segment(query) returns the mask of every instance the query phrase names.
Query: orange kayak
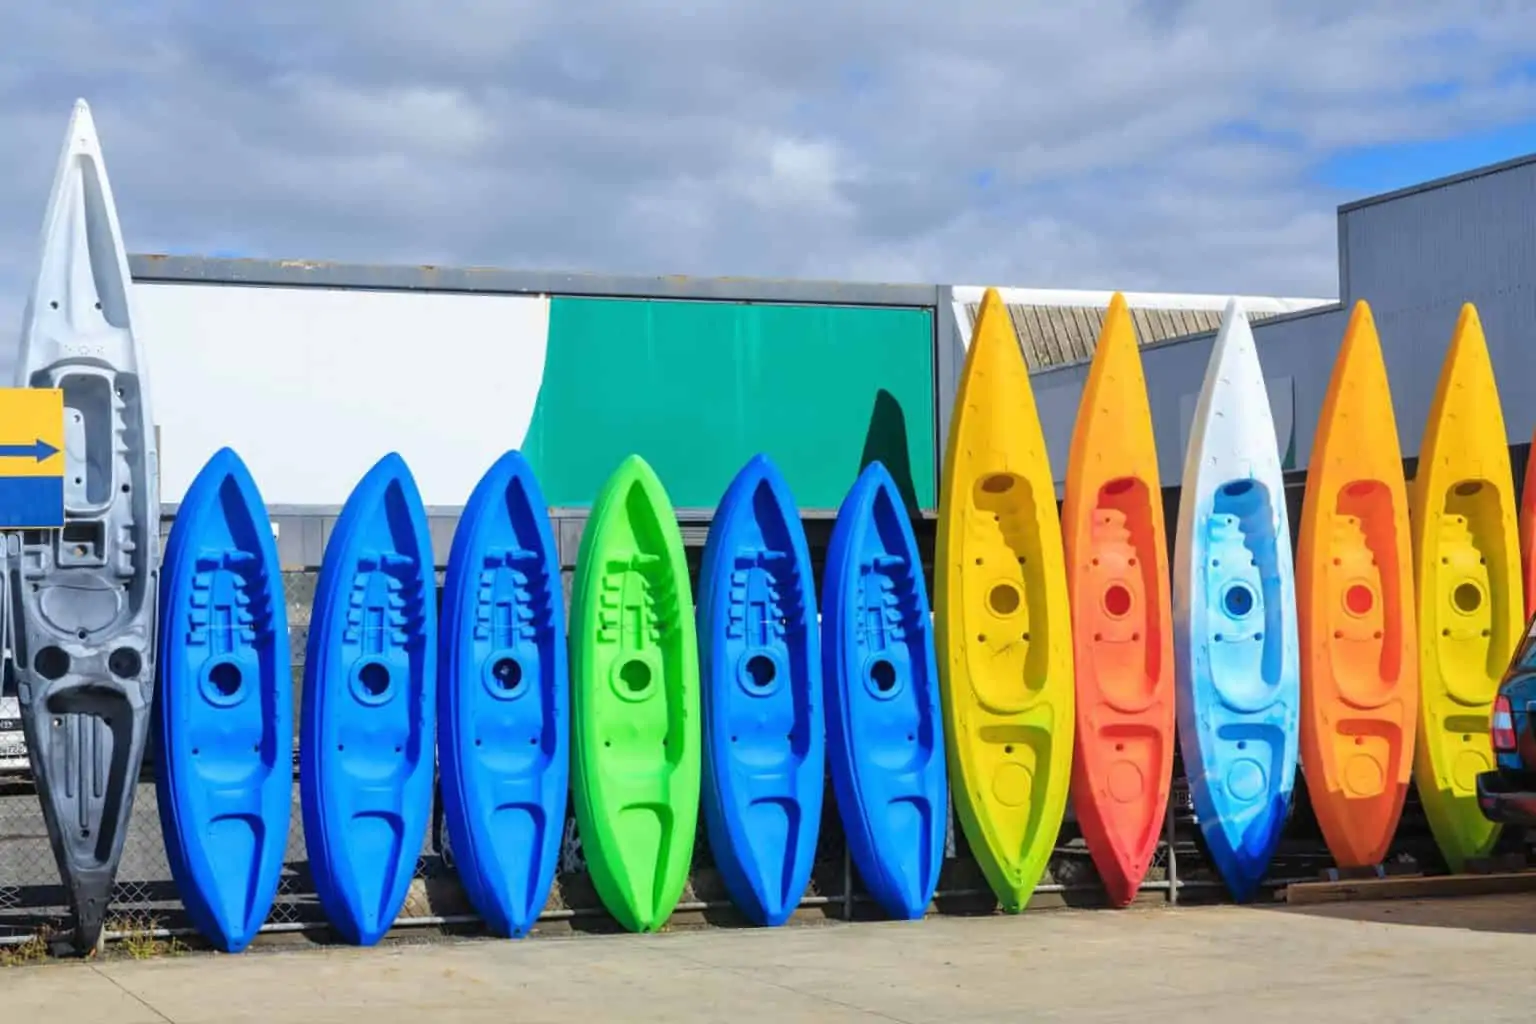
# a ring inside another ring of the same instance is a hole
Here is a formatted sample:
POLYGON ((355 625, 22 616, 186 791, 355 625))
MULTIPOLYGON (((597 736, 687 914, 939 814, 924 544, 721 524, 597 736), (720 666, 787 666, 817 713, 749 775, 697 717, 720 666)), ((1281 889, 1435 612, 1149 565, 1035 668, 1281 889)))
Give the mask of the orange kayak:
POLYGON ((1381 863, 1396 829, 1411 776, 1418 700, 1418 682, 1411 533, 1408 498, 1385 364, 1370 309, 1363 300, 1354 306, 1322 405, 1302 508, 1296 567, 1302 666, 1300 755, 1310 798, 1330 853, 1340 867, 1365 867, 1381 863))
POLYGON ((1112 904, 1130 904, 1146 874, 1161 833, 1170 790, 1175 731, 1171 609, 1167 545, 1152 420, 1141 361, 1125 299, 1116 292, 1109 307, 1083 393, 1071 444, 1062 514, 1076 666, 1076 742, 1073 761, 1072 795, 1076 817, 1112 904))
POLYGON ((1527 619, 1536 614, 1536 556, 1536 508, 1536 434, 1533 434, 1532 441, 1526 464, 1518 519, 1522 565, 1524 608, 1527 619))

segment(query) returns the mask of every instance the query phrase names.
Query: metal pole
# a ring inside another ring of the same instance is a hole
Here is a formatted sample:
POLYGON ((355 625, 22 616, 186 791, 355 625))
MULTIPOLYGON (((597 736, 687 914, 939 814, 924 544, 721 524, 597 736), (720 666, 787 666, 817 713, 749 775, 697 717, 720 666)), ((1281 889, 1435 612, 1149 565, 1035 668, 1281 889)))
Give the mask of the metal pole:
POLYGON ((1169 803, 1165 816, 1165 841, 1168 847, 1167 875, 1168 883, 1168 901, 1171 906, 1177 906, 1179 885, 1175 844, 1175 816, 1176 806, 1171 791, 1169 803))
POLYGON ((852 873, 851 854, 845 837, 845 847, 843 859, 843 882, 844 892, 843 897, 844 921, 853 921, 853 909, 854 903, 852 873))

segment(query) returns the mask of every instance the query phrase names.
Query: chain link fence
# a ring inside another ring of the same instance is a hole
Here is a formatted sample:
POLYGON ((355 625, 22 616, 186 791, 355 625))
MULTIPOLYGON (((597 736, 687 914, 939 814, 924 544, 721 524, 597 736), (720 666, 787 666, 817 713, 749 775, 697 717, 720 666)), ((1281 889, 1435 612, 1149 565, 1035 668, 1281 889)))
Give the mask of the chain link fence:
MULTIPOLYGON (((72 921, 24 754, 5 724, 16 714, 13 689, 0 704, 0 943, 27 941, 43 930, 68 931, 72 921)), ((129 930, 188 932, 189 926, 167 866, 153 781, 154 751, 148 751, 141 774, 107 924, 108 937, 129 930)), ((1173 902, 1226 899, 1225 892, 1202 847, 1178 756, 1165 835, 1143 888, 1143 899, 1173 902)), ((435 805, 408 898, 397 925, 473 926, 478 919, 458 883, 439 806, 435 805)), ((806 913, 848 919, 879 916, 849 861, 831 783, 827 784, 816 861, 802 910, 806 913)), ((285 871, 264 931, 324 930, 324 919, 306 864, 296 765, 285 871)), ((1070 809, 1046 875, 1036 892, 1035 905, 1101 905, 1104 893, 1070 809)), ((612 928, 586 872, 573 819, 568 817, 560 866, 544 918, 582 928, 612 928)), ((1312 879, 1332 864, 1306 797, 1304 781, 1298 773, 1297 792, 1284 840, 1270 868, 1269 889, 1295 880, 1312 879)), ((996 905, 952 815, 936 905, 940 912, 983 912, 996 905)), ((690 881, 678 910, 680 919, 693 915, 706 924, 738 921, 713 862, 701 817, 690 881)), ((1430 871, 1444 869, 1415 796, 1411 792, 1389 859, 1430 871)), ((284 572, 294 655, 296 713, 316 574, 311 568, 284 572)), ((830 521, 813 519, 806 522, 819 587, 830 521)), ((702 523, 688 523, 684 529, 695 586, 705 533, 702 523)), ((934 524, 930 518, 916 522, 931 588, 934 524)), ((567 523, 562 524, 562 537, 579 536, 567 523)), ((566 566, 566 593, 569 598, 571 565, 566 566)))

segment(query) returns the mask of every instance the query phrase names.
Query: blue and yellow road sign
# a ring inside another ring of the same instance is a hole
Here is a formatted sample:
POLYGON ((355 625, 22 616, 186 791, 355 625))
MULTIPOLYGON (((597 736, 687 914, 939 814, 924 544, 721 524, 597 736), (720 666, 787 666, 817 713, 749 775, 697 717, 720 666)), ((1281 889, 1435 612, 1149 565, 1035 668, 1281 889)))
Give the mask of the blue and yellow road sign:
POLYGON ((65 432, 63 391, 59 389, 0 388, 0 530, 62 528, 64 521, 65 432))

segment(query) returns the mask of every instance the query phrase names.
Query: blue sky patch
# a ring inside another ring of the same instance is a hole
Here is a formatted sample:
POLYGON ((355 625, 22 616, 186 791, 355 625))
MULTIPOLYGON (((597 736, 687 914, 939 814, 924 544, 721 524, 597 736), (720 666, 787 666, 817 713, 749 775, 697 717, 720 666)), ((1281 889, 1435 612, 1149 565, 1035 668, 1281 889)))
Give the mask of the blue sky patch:
POLYGON ((1313 175, 1318 184, 1350 194, 1351 199, 1363 198, 1497 163, 1536 152, 1536 119, 1494 130, 1452 138, 1372 145, 1342 150, 1324 159, 1314 168, 1313 175))

